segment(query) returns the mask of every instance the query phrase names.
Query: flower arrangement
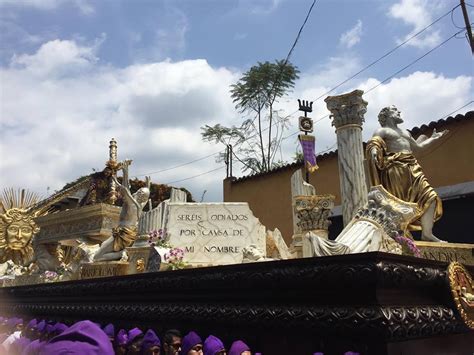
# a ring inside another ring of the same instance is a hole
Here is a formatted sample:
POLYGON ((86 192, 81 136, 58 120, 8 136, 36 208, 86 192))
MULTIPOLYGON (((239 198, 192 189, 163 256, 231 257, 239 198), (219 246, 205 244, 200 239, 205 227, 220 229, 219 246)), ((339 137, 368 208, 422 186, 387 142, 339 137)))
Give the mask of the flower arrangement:
POLYGON ((158 230, 154 230, 149 232, 148 235, 148 244, 153 247, 158 247, 169 248, 171 247, 165 239, 166 235, 166 230, 164 229, 160 229, 158 230))
POLYGON ((72 273, 72 271, 69 266, 63 263, 61 263, 61 265, 54 271, 48 270, 39 275, 41 280, 42 278, 43 282, 56 282, 63 281, 69 279, 72 273))
POLYGON ((164 259, 169 265, 169 269, 172 270, 176 270, 185 268, 187 265, 183 260, 185 252, 182 248, 180 248, 174 247, 176 248, 172 248, 169 252, 165 254, 164 259))
POLYGON ((43 279, 44 282, 55 282, 59 281, 60 276, 57 272, 53 271, 46 271, 40 276, 42 280, 43 279))
POLYGON ((417 246, 416 245, 413 239, 410 238, 405 236, 399 232, 395 233, 394 233, 393 237, 395 241, 399 243, 402 247, 403 254, 405 254, 412 255, 417 257, 421 257, 421 253, 417 246))

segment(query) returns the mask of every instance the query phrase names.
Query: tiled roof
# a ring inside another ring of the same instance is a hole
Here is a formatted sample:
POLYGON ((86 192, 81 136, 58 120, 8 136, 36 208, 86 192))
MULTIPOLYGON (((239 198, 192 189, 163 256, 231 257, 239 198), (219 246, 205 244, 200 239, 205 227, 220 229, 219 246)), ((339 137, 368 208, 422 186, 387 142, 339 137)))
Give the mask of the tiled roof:
MULTIPOLYGON (((454 122, 464 121, 467 120, 474 119, 474 111, 469 111, 463 115, 459 114, 454 117, 450 116, 444 119, 441 119, 437 121, 433 121, 426 125, 425 124, 419 127, 415 127, 408 131, 416 138, 421 134, 428 132, 435 128, 438 129, 443 127, 454 122)), ((299 162, 295 162, 275 168, 267 172, 257 173, 233 179, 233 183, 256 178, 269 175, 290 169, 301 168, 304 162, 300 161, 299 162)), ((337 149, 317 156, 317 162, 328 158, 337 155, 337 149)))
POLYGON ((433 121, 426 125, 426 124, 419 127, 415 127, 410 130, 410 132, 414 137, 418 137, 419 135, 430 131, 436 128, 437 129, 441 128, 449 124, 456 122, 469 120, 474 118, 474 111, 469 111, 463 115, 459 114, 454 117, 450 116, 444 119, 441 119, 437 121, 433 121))

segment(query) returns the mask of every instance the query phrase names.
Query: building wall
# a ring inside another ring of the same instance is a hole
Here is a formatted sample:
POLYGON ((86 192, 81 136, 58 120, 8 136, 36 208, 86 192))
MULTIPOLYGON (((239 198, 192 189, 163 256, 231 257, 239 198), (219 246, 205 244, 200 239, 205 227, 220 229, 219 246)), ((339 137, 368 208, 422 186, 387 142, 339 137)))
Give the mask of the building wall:
MULTIPOLYGON (((237 179, 227 178, 224 182, 224 202, 248 202, 256 217, 269 229, 279 228, 288 244, 293 233, 291 198, 291 176, 297 169, 303 167, 300 163, 290 165, 265 174, 237 179)), ((450 120, 433 123, 428 126, 423 126, 419 129, 414 130, 415 138, 420 134, 431 136, 434 125, 438 131, 449 129, 449 134, 430 148, 417 154, 418 159, 430 183, 435 187, 448 186, 466 182, 474 181, 474 115, 470 114, 471 119, 464 118, 458 121, 450 120)), ((340 193, 337 157, 337 153, 330 153, 318 158, 319 169, 315 173, 310 175, 310 183, 315 186, 317 194, 332 194, 336 196, 335 205, 340 205, 340 193)))

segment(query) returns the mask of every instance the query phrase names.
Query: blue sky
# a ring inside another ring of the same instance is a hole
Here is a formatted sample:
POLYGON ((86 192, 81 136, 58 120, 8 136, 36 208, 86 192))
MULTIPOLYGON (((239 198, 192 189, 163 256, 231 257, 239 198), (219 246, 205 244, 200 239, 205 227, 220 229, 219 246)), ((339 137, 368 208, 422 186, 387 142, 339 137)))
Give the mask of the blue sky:
MULTIPOLYGON (((206 124, 239 124, 240 117, 233 107, 228 90, 244 71, 259 61, 285 58, 312 1, 266 0, 215 1, 187 0, 166 1, 76 0, 0 0, 0 116, 1 122, 0 143, 2 157, 0 187, 27 187, 43 194, 95 169, 102 169, 107 156, 108 142, 112 136, 118 140, 120 158, 133 158, 132 175, 164 170, 217 152, 224 147, 201 142, 198 128, 206 124)), ((318 0, 290 60, 302 71, 293 92, 278 104, 284 114, 293 113, 297 108, 296 98, 315 99, 457 5, 457 0, 365 0, 318 0)), ((383 106, 396 104, 404 115, 406 129, 438 119, 472 100, 472 57, 466 40, 462 33, 365 96, 369 104, 364 131, 365 140, 377 126, 376 115, 383 106)), ((424 33, 333 93, 340 94, 358 88, 369 89, 453 35, 464 22, 459 7, 424 33)), ((222 181, 225 173, 223 169, 174 184, 189 188, 198 201, 206 189, 205 201, 222 200, 222 181)), ((197 163, 151 175, 154 182, 164 183, 185 179, 222 166, 211 157, 197 163)), ((316 124, 317 152, 333 147, 336 138, 328 118, 316 124)), ((294 136, 283 142, 281 158, 290 162, 298 145, 294 136)), ((327 115, 323 99, 315 102, 314 119, 327 115)), ((297 113, 292 116, 293 125, 286 134, 296 132, 297 113)), ((472 104, 459 112, 472 110, 472 104)), ((474 15, 469 6, 471 20, 474 15)))

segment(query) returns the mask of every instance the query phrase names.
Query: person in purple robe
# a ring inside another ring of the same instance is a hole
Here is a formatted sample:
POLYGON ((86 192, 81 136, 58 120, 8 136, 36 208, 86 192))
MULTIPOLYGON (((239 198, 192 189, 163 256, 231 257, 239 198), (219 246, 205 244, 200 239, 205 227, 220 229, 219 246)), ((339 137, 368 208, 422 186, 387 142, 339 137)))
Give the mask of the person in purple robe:
POLYGON ((226 355, 226 351, 223 342, 218 338, 212 335, 208 335, 210 336, 204 341, 203 352, 204 350, 204 355, 226 355))
POLYGON ((115 354, 111 343, 107 336, 99 326, 91 321, 86 320, 75 323, 61 334, 54 337, 45 343, 39 350, 38 355, 49 355, 53 354, 60 355, 113 355, 115 354))
POLYGON ((140 354, 142 344, 144 336, 143 332, 138 328, 132 328, 128 333, 127 354, 128 355, 140 354))
POLYGON ((152 329, 148 329, 144 336, 143 340, 140 354, 147 355, 159 355, 160 353, 161 347, 161 343, 159 338, 156 334, 152 329))
POLYGON ((113 324, 112 323, 108 323, 103 329, 103 330, 107 335, 113 346, 116 344, 114 344, 115 338, 115 329, 113 324))
POLYGON ((166 332, 163 337, 163 346, 164 354, 167 355, 178 355, 181 350, 181 346, 182 336, 180 331, 175 329, 171 329, 167 331, 166 332))
POLYGON ((126 330, 122 329, 120 329, 115 338, 115 351, 116 355, 122 355, 126 354, 127 350, 128 338, 128 334, 126 330))
POLYGON ((32 340, 36 339, 36 330, 38 323, 39 323, 37 319, 31 319, 24 328, 22 332, 22 336, 32 340))
POLYGON ((229 355, 251 355, 250 347, 242 341, 240 340, 238 340, 233 342, 229 350, 229 355))
POLYGON ((192 355, 203 354, 203 343, 201 337, 196 333, 192 331, 187 334, 187 335, 183 337, 182 342, 180 355, 192 355))

